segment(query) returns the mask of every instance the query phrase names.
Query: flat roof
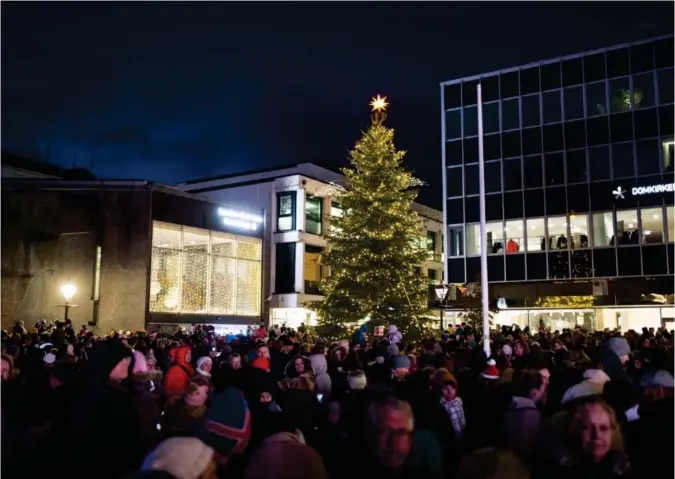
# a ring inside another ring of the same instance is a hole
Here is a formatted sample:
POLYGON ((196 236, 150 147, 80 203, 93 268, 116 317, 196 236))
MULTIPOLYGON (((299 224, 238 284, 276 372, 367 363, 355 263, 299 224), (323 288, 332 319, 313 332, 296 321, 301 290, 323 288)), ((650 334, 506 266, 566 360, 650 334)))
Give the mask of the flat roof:
POLYGON ((596 49, 583 52, 533 62, 514 67, 488 72, 446 81, 440 83, 441 87, 480 79, 530 68, 582 57, 599 53, 615 50, 632 46, 674 37, 672 33, 658 36, 649 38, 596 49))
POLYGON ((234 178, 241 176, 266 173, 286 169, 296 168, 303 164, 313 164, 306 162, 294 163, 284 164, 276 166, 264 168, 240 171, 238 172, 219 175, 208 177, 194 179, 177 183, 180 185, 188 185, 234 178))

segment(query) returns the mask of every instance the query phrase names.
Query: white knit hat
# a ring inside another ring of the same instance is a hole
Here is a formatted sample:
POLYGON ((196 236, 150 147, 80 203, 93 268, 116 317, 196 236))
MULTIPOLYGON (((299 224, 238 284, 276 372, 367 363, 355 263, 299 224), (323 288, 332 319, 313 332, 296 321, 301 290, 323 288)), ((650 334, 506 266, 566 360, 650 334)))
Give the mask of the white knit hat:
POLYGON ((167 472, 177 479, 198 479, 203 472, 207 469, 214 456, 214 450, 195 437, 177 437, 164 440, 157 448, 146 457, 140 470, 146 471, 150 470, 167 472))

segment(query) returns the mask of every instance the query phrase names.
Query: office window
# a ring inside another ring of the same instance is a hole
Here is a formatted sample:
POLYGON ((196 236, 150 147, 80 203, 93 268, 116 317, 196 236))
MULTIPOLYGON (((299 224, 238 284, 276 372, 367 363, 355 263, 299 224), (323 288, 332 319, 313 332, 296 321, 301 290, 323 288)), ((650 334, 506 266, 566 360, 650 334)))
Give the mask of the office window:
POLYGON ((630 47, 630 61, 631 71, 634 73, 648 72, 654 69, 654 63, 653 59, 654 55, 652 42, 641 43, 630 47))
POLYGON ((638 176, 653 174, 659 174, 661 170, 660 167, 660 160, 658 140, 654 139, 650 139, 648 140, 641 140, 636 143, 637 157, 637 164, 638 176))
POLYGON ((660 68, 664 67, 673 66, 674 58, 674 40, 672 36, 671 37, 659 40, 654 43, 655 64, 656 68, 660 68))
POLYGON ((520 126, 520 116, 519 109, 520 111, 519 98, 508 100, 502 101, 502 130, 505 131, 514 129, 518 129, 520 126))
POLYGON ((501 135, 502 139, 503 157, 505 158, 520 157, 521 153, 521 131, 511 131, 501 135))
POLYGON ((523 221, 521 218, 520 220, 506 221, 504 229, 506 240, 506 253, 509 254, 520 252, 524 252, 524 242, 523 221))
POLYGON ((570 214, 569 219, 570 227, 571 245, 572 249, 589 248, 589 234, 588 221, 589 219, 587 214, 570 214))
POLYGON ((323 252, 322 248, 309 245, 305 245, 304 260, 304 293, 317 295, 321 294, 320 287, 322 276, 321 256, 323 252))
POLYGON ((544 218, 528 218, 526 221, 526 243, 528 252, 537 251, 542 251, 546 249, 545 232, 545 227, 544 218))
POLYGON ((542 144, 541 127, 535 127, 533 128, 529 128, 522 130, 522 151, 523 155, 530 155, 537 154, 542 152, 542 144))
POLYGON ((322 232, 323 204, 322 198, 307 195, 306 200, 305 228, 308 233, 313 234, 320 235, 322 232))
POLYGON ((296 251, 296 243, 277 243, 275 246, 275 278, 274 293, 280 294, 295 293, 295 273, 296 251))
POLYGON ((563 150, 564 142, 564 138, 563 123, 558 123, 556 124, 548 124, 543 127, 543 138, 544 152, 546 153, 555 152, 563 150))
POLYGON ((639 244, 637 212, 637 210, 622 210, 616 212, 616 217, 615 234, 618 245, 624 245, 639 244))
POLYGON ((592 82, 606 79, 605 62, 605 52, 583 57, 584 73, 584 78, 586 82, 592 82))
POLYGON ((526 189, 525 192, 525 217, 534 217, 543 216, 545 213, 545 206, 544 189, 526 189))
POLYGON ((517 159, 505 160, 503 161, 504 179, 504 191, 514 190, 518 190, 522 188, 521 165, 521 161, 518 157, 517 159))
POLYGON ((576 85, 583 83, 583 67, 581 58, 575 58, 567 60, 562 63, 562 76, 563 86, 566 87, 576 85))
POLYGON ((593 246, 598 247, 604 247, 614 245, 614 227, 612 215, 612 212, 604 212, 602 213, 594 213, 592 216, 593 238, 593 246))
POLYGON ((629 74, 629 53, 628 48, 620 48, 622 49, 611 50, 606 53, 606 61, 608 78, 612 78, 627 75, 629 74))
POLYGON ((633 102, 634 108, 644 108, 654 106, 656 105, 653 72, 645 73, 638 75, 633 75, 633 102))
POLYGON ((605 146, 598 146, 588 149, 588 164, 591 174, 591 181, 606 180, 610 178, 611 168, 609 160, 609 148, 606 144, 605 146))
MULTIPOLYGON (((486 224, 486 230, 488 254, 503 254, 504 250, 504 234, 502 222, 491 222, 486 224)), ((481 254, 480 245, 480 224, 471 224, 466 226, 466 242, 467 256, 475 256, 481 254)))
POLYGON ((463 196, 463 170, 461 166, 457 167, 449 168, 446 171, 446 183, 447 197, 449 198, 463 196))
POLYGON ((449 242, 448 249, 449 247, 449 257, 457 257, 464 256, 464 247, 463 226, 455 226, 449 228, 448 240, 449 242))
POLYGON ((564 216, 560 216, 556 217, 549 217, 547 221, 548 233, 548 244, 549 250, 563 250, 568 248, 569 244, 567 230, 567 218, 564 216))
POLYGON ((277 193, 277 232, 291 231, 295 229, 296 192, 292 190, 292 192, 277 193))
POLYGON ((493 75, 491 76, 483 77, 481 80, 482 94, 482 98, 483 102, 489 102, 494 101, 499 99, 499 75, 493 75))
POLYGON ((633 145, 632 141, 627 143, 613 144, 612 147, 612 160, 614 177, 616 179, 635 176, 633 145))
POLYGON ((592 146, 603 145, 609 143, 609 124, 607 115, 593 118, 586 120, 587 130, 587 145, 592 146))
POLYGON ((539 94, 522 97, 522 115, 523 127, 533 126, 537 126, 541 124, 540 117, 540 113, 539 94))
POLYGON ((554 63, 548 64, 541 66, 541 87, 542 91, 560 88, 561 84, 561 78, 560 63, 554 63))
POLYGON ((474 163, 478 162, 478 138, 468 138, 463 140, 462 141, 462 150, 464 153, 463 157, 464 159, 464 164, 470 163, 474 163))
POLYGON ((664 238, 663 223, 662 208, 658 207, 659 208, 652 208, 642 209, 641 212, 642 242, 647 244, 654 243, 664 243, 664 238))
POLYGON ((674 121, 675 115, 673 105, 666 105, 658 108, 658 112, 660 132, 661 136, 671 136, 675 135, 675 128, 674 121))
POLYGON ((545 155, 545 168, 546 184, 547 186, 562 185, 564 184, 564 161, 562 153, 551 153, 545 155))
POLYGON ((586 100, 587 116, 590 117, 600 115, 606 115, 608 111, 607 107, 606 86, 605 81, 594 83, 586 85, 586 100))
POLYGON ((675 208, 672 206, 666 206, 667 228, 667 241, 671 242, 675 241, 675 232, 674 228, 675 222, 675 208))
POLYGON ((571 120, 585 117, 584 116, 584 106, 583 89, 580 85, 576 87, 568 88, 564 89, 564 96, 565 116, 566 120, 571 120))
POLYGON ((546 92, 542 94, 543 120, 543 124, 560 122, 562 118, 561 98, 559 89, 554 91, 546 92))
POLYGON ((483 108, 483 125, 484 133, 487 134, 498 132, 500 125, 499 126, 500 121, 499 102, 494 102, 492 103, 486 103, 483 108))
POLYGON ((485 164, 485 191, 488 193, 494 193, 498 191, 502 191, 502 161, 491 161, 485 164))
POLYGON ((476 136, 478 133, 478 125, 477 108, 478 107, 474 106, 463 108, 463 137, 476 136))
POLYGON ((502 74, 500 78, 500 95, 502 99, 514 97, 519 95, 519 71, 513 71, 513 72, 502 74))
POLYGON ((543 184, 543 180, 542 155, 535 155, 533 156, 527 156, 523 158, 523 164, 525 188, 541 187, 543 184))
POLYGON ((344 213, 339 202, 334 200, 331 201, 330 212, 330 216, 333 217, 342 217, 344 213))
POLYGON ((462 137, 462 122, 461 109, 458 109, 446 112, 446 139, 449 140, 460 138, 462 137))
POLYGON ((466 195, 479 194, 479 169, 477 164, 472 164, 464 167, 464 194, 466 195))
POLYGON ((526 95, 532 93, 538 93, 540 90, 540 76, 538 67, 534 67, 520 71, 520 86, 522 95, 526 95))
POLYGON ((464 199, 462 198, 447 200, 447 207, 446 211, 447 215, 447 224, 460 224, 464 222, 464 199))
POLYGON ((586 149, 581 150, 575 150, 567 151, 566 156, 567 182, 569 184, 588 182, 587 166, 586 163, 586 149))
POLYGON ((462 83, 462 101, 464 106, 476 105, 477 101, 477 90, 478 80, 473 80, 462 83))
POLYGON ((635 111, 634 114, 634 129, 635 139, 642 139, 654 137, 659 128, 658 121, 658 112, 656 108, 648 108, 635 111))
POLYGON ((457 83, 459 84, 447 85, 444 88, 444 100, 445 104, 444 106, 446 110, 454 108, 459 108, 462 104, 462 100, 461 96, 462 92, 461 88, 461 84, 457 83))
POLYGON ((659 103, 660 105, 671 104, 673 103, 674 93, 675 88, 674 81, 673 68, 658 71, 658 83, 659 103))
POLYGON ((497 134, 493 134, 484 136, 484 160, 487 161, 502 158, 501 151, 501 135, 497 134))
POLYGON ((617 113, 627 111, 631 109, 631 97, 629 79, 627 77, 610 80, 610 89, 611 113, 617 113))
POLYGON ((565 147, 569 149, 586 147, 586 130, 584 120, 578 120, 576 121, 570 121, 565 124, 564 132, 565 140, 565 147))
MULTIPOLYGON (((434 259, 434 255, 436 255, 436 250, 437 234, 436 232, 428 231, 426 237, 426 248, 430 255, 429 259, 434 259)), ((438 260, 438 258, 435 259, 438 260)))
POLYGON ((631 112, 627 112, 610 115, 610 138, 613 143, 628 141, 632 141, 634 137, 633 130, 633 120, 631 112))
POLYGON ((463 141, 458 140, 456 141, 450 141, 446 142, 446 147, 445 151, 446 155, 446 166, 450 166, 461 165, 463 162, 463 141))

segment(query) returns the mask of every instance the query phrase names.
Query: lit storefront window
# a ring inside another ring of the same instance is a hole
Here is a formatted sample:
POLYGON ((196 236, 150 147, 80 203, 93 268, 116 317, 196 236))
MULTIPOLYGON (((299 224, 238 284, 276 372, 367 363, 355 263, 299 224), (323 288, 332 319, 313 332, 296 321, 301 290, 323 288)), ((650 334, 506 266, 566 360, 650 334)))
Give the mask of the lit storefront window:
POLYGON ((260 315, 262 241, 257 238, 223 233, 158 222, 154 222, 153 229, 150 292, 150 311, 161 313, 254 316, 260 315))

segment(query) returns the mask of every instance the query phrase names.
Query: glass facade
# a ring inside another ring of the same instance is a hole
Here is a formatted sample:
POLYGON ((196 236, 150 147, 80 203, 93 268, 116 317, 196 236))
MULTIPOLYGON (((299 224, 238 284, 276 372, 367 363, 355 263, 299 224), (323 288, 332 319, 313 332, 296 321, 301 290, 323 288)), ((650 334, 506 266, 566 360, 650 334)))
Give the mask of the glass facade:
POLYGON ((449 244, 448 279, 452 282, 477 281, 480 269, 480 254, 477 113, 476 85, 482 84, 488 265, 489 281, 523 281, 565 278, 663 275, 674 274, 673 264, 673 134, 673 36, 555 60, 447 83, 442 86, 446 177, 445 198, 449 244))
POLYGON ((259 316, 261 304, 261 281, 262 239, 188 227, 154 221, 153 226, 150 290, 150 311, 163 313, 250 316, 259 316))

